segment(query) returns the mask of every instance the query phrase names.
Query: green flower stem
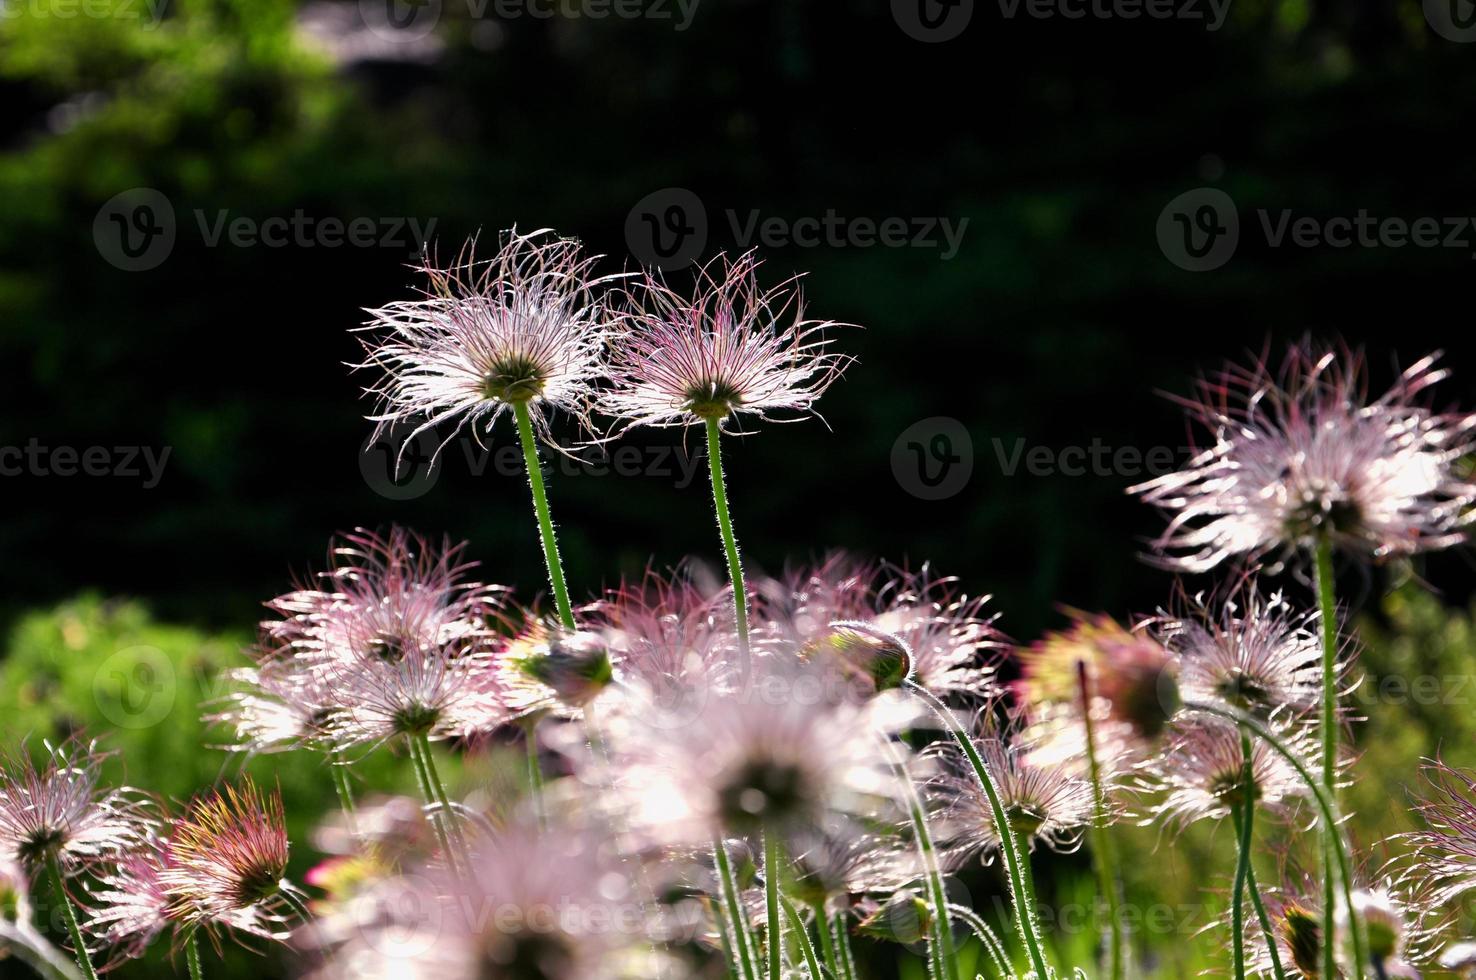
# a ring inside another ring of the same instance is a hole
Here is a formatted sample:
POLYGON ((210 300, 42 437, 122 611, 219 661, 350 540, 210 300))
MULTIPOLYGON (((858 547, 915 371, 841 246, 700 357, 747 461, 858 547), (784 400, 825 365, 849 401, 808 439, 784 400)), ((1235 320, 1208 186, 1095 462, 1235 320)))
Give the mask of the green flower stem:
POLYGON ((465 865, 469 869, 471 865, 469 848, 444 783, 439 776, 428 736, 422 732, 417 738, 428 784, 434 792, 444 816, 447 830, 465 865))
POLYGON ((781 895, 780 899, 785 913, 791 925, 791 931, 799 944, 807 968, 813 980, 825 980, 808 933, 808 928, 789 899, 781 895))
MULTIPOLYGON (((1275 939, 1275 933, 1260 893, 1253 860, 1247 864, 1247 886, 1250 898, 1267 945, 1274 980, 1288 980, 1281 961, 1280 952, 1275 939)), ((1237 838, 1241 835, 1241 819, 1238 811, 1231 811, 1237 838)))
POLYGON ((46 865, 57 900, 63 912, 73 945, 77 963, 86 980, 97 980, 97 974, 91 962, 70 896, 66 892, 64 880, 59 859, 55 854, 47 854, 46 865))
POLYGON ((1109 920, 1109 980, 1123 980, 1125 965, 1125 948, 1120 908, 1122 898, 1114 842, 1107 828, 1108 816, 1106 795, 1096 751, 1090 680, 1086 663, 1079 660, 1077 667, 1089 773, 1093 789, 1094 819, 1090 829, 1092 856, 1100 890, 1106 903, 1109 920))
POLYGON ((912 681, 907 681, 909 688, 927 703, 946 727, 964 752, 987 797, 995 826, 1006 829, 1000 836, 1000 847, 1004 860, 1016 913, 1016 926, 1037 977, 1050 977, 1039 936, 1038 914, 1033 890, 1028 886, 1029 872, 1016 849, 1016 843, 994 779, 965 729, 945 704, 929 691, 912 681))
POLYGON ((763 836, 764 858, 764 875, 767 931, 768 980, 783 980, 784 930, 780 917, 780 871, 783 859, 781 843, 777 834, 765 829, 763 836))
MULTIPOLYGON (((1368 961, 1365 931, 1352 898, 1352 874, 1348 852, 1339 830, 1340 818, 1336 802, 1309 770, 1303 760, 1261 722, 1243 712, 1201 703, 1186 702, 1184 708, 1231 721, 1254 734, 1269 745, 1291 765, 1312 793, 1321 817, 1327 841, 1332 849, 1343 899, 1348 915, 1350 936, 1353 953, 1353 980, 1364 980, 1364 966, 1368 961)), ((1324 937, 1324 947, 1332 945, 1332 933, 1324 937)))
POLYGON ((356 808, 347 768, 337 748, 330 748, 327 752, 327 762, 332 773, 341 808, 349 832, 354 838, 358 836, 356 808))
POLYGON ((984 947, 996 970, 1000 980, 1008 980, 1013 974, 1008 962, 1008 958, 1003 945, 996 934, 982 918, 969 907, 958 904, 949 904, 950 914, 964 921, 971 929, 984 947))
POLYGON ((892 744, 888 740, 883 744, 907 796, 909 815, 926 879, 930 902, 932 906, 931 923, 932 936, 929 946, 932 974, 939 980, 958 980, 958 970, 946 895, 932 837, 927 823, 924 805, 910 776, 892 744))
POLYGON ((512 407, 517 423, 548 573, 559 617, 565 628, 573 631, 576 627, 562 568, 554 526, 551 517, 541 470, 532 422, 525 402, 513 402, 512 407))
POLYGON ((539 756, 536 732, 536 720, 529 720, 524 726, 530 801, 538 824, 541 828, 546 826, 546 816, 543 804, 543 793, 544 783, 539 756))
MULTIPOLYGON (((1322 641, 1322 707, 1320 725, 1322 784, 1331 799, 1336 799, 1336 765, 1339 733, 1337 721, 1338 693, 1336 685, 1337 629, 1335 593, 1331 543, 1325 536, 1318 540, 1315 551, 1315 581, 1319 604, 1322 641)), ((1328 938, 1323 944, 1323 976, 1336 976, 1336 961, 1334 945, 1331 939, 1335 934, 1335 894, 1333 861, 1329 845, 1324 840, 1322 865, 1323 875, 1323 935, 1328 938)))
POLYGON ((737 958, 743 980, 760 980, 755 966, 755 953, 746 919, 744 915, 724 842, 718 838, 713 844, 716 869, 720 880, 723 910, 728 916, 733 927, 733 942, 737 952, 737 958))
POLYGON ((730 936, 725 906, 721 906, 719 910, 715 911, 713 917, 725 959, 725 973, 729 980, 742 980, 736 968, 737 958, 737 953, 730 936))
POLYGON ((733 590, 736 628, 743 649, 747 651, 749 630, 746 588, 739 551, 728 507, 721 452, 719 419, 709 418, 706 422, 709 468, 715 509, 728 564, 731 585, 733 590))
POLYGON ((189 970, 192 980, 203 980, 203 974, 201 963, 197 930, 192 930, 186 942, 186 956, 189 970))
POLYGON ((825 904, 823 900, 812 905, 815 914, 816 930, 820 943, 822 958, 831 976, 839 979, 845 976, 837 953, 836 944, 831 931, 830 922, 825 910, 825 904))
POLYGON ((1254 779, 1252 768, 1252 751, 1249 735, 1242 727, 1241 734, 1243 802, 1232 805, 1232 814, 1244 814, 1244 818, 1236 821, 1239 825, 1237 862, 1232 893, 1232 954, 1233 974, 1236 980, 1244 980, 1246 972, 1244 915, 1244 896, 1250 863, 1250 853, 1253 815, 1254 779))
POLYGON ((859 974, 855 963, 855 959, 850 940, 850 933, 847 920, 847 913, 843 911, 836 914, 831 921, 837 947, 838 957, 843 968, 846 980, 859 980, 859 974))
POLYGON ((424 799, 433 812, 431 821, 447 864, 453 873, 458 873, 459 862, 457 853, 453 851, 449 829, 449 814, 441 807, 437 791, 432 784, 433 780, 426 766, 426 762, 421 753, 420 741, 414 736, 407 736, 407 742, 409 755, 424 799))

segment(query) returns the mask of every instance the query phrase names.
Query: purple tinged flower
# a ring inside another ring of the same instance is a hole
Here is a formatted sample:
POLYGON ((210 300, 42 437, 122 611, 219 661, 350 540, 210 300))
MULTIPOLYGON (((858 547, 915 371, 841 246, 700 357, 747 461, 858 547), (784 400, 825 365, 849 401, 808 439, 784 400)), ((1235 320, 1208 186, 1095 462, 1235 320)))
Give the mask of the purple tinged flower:
POLYGON ((1423 819, 1425 828, 1402 836, 1410 851, 1407 868, 1403 880, 1417 884, 1431 906, 1445 905, 1476 889, 1476 775, 1468 771, 1455 769, 1438 760, 1431 760, 1424 765, 1424 773, 1434 792, 1433 797, 1420 802, 1417 807, 1423 819))
POLYGON ((377 743, 399 735, 426 734, 433 738, 482 736, 515 717, 502 676, 491 668, 501 642, 486 618, 502 604, 504 589, 465 581, 472 564, 462 561, 465 544, 436 546, 397 526, 384 536, 361 530, 344 536, 334 551, 335 567, 322 575, 323 589, 291 592, 270 604, 287 617, 266 627, 295 668, 312 672, 311 689, 327 693, 331 703, 315 707, 312 718, 340 746, 377 743))
POLYGON ((148 835, 149 825, 145 803, 125 790, 100 788, 101 766, 106 754, 97 750, 96 744, 71 741, 55 746, 47 743, 47 762, 39 770, 23 750, 14 757, 0 758, 0 862, 11 862, 33 873, 54 858, 65 875, 72 875, 135 846, 148 835))
POLYGON ((183 817, 173 821, 167 847, 158 851, 161 861, 156 877, 167 899, 166 918, 187 928, 224 926, 264 938, 282 939, 282 913, 289 905, 295 887, 285 880, 289 846, 280 792, 263 793, 247 778, 239 787, 227 786, 196 799, 183 817))
MULTIPOLYGON (((1057 852, 1074 852, 1095 814, 1093 784, 1073 766, 1040 758, 1018 712, 997 718, 995 706, 986 706, 976 714, 971 740, 995 781, 1005 813, 1015 834, 1028 839, 1032 849, 1038 841, 1057 852)), ((951 739, 929 745, 922 758, 936 760, 937 770, 927 781, 927 795, 936 812, 935 829, 941 851, 957 864, 975 855, 987 860, 1003 843, 989 800, 961 749, 951 739)))
POLYGON ((433 870, 385 880, 367 889, 311 931, 325 950, 322 965, 310 975, 317 980, 394 978, 398 980, 608 980, 664 975, 652 962, 650 915, 619 857, 612 853, 608 841, 586 832, 562 827, 546 831, 515 822, 485 842, 464 881, 433 870))
POLYGON ((1431 355, 1408 368, 1387 393, 1370 402, 1362 357, 1301 344, 1291 346, 1278 371, 1262 360, 1247 368, 1234 365, 1200 383, 1198 400, 1185 400, 1188 411, 1211 435, 1214 443, 1182 468, 1130 489, 1173 516, 1156 547, 1163 565, 1184 571, 1203 572, 1235 556, 1258 557, 1279 549, 1306 548, 1325 538, 1341 548, 1380 560, 1448 547, 1465 539, 1476 488, 1455 465, 1476 443, 1476 415, 1434 412, 1418 403, 1417 396, 1447 376, 1431 355))
POLYGON ((379 401, 377 432, 399 423, 416 423, 411 437, 444 421, 455 419, 455 427, 441 446, 469 424, 477 440, 513 405, 528 405, 538 434, 549 441, 548 410, 561 409, 586 424, 593 385, 604 371, 602 355, 612 319, 594 288, 604 280, 591 275, 597 257, 584 257, 576 241, 557 237, 548 228, 521 235, 514 229, 503 235, 497 254, 490 261, 475 258, 475 242, 469 243, 455 263, 445 269, 426 263, 421 270, 429 280, 422 299, 392 303, 370 312, 366 360, 359 367, 382 369, 384 376, 370 391, 379 401))
MULTIPOLYGON (((1171 724, 1167 745, 1147 764, 1143 789, 1164 793, 1150 811, 1152 816, 1181 827, 1202 819, 1220 820, 1230 815, 1233 807, 1246 803, 1241 732, 1234 726, 1210 717, 1187 715, 1171 724)), ((1259 811, 1283 816, 1289 814, 1310 791, 1290 763, 1260 739, 1251 740, 1251 801, 1259 811)), ((1279 738, 1305 761, 1316 757, 1316 738, 1305 726, 1277 725, 1279 738)))
POLYGON ((803 319, 803 302, 794 279, 766 291, 757 284, 759 262, 751 252, 732 260, 722 255, 697 271, 696 293, 689 299, 670 288, 659 274, 648 274, 633 295, 635 310, 612 342, 609 370, 611 387, 599 397, 601 411, 631 426, 684 427, 745 414, 768 420, 776 413, 809 414, 818 398, 843 371, 849 359, 832 351, 825 332, 836 323, 803 319))
POLYGON ((798 646, 807 656, 820 656, 834 660, 880 689, 896 686, 905 677, 941 697, 955 695, 974 702, 998 693, 994 666, 1008 646, 993 625, 995 617, 984 612, 989 596, 970 597, 957 591, 957 579, 937 576, 926 565, 916 574, 889 567, 872 567, 842 555, 833 555, 814 569, 803 569, 780 580, 760 580, 757 585, 756 617, 761 624, 760 632, 798 646))
MULTIPOLYGON (((1322 650, 1317 611, 1297 611, 1279 591, 1263 597, 1253 578, 1246 578, 1228 595, 1209 597, 1201 593, 1183 603, 1187 608, 1179 615, 1163 615, 1152 621, 1153 630, 1166 648, 1179 658, 1179 689, 1186 701, 1219 702, 1260 716, 1279 711, 1300 717, 1316 712, 1322 700, 1322 650)), ((1346 660, 1336 665, 1339 678, 1347 672, 1346 660)))
POLYGON ((169 913, 171 900, 161 875, 173 863, 167 839, 151 838, 120 857, 98 874, 98 886, 90 893, 90 915, 85 928, 102 946, 112 949, 119 960, 138 958, 172 923, 169 913))
POLYGON ((896 797, 895 779, 882 741, 889 719, 878 707, 835 696, 829 676, 797 660, 792 651, 785 657, 773 653, 755 659, 749 685, 736 689, 708 688, 696 710, 684 702, 673 707, 638 699, 620 702, 607 723, 615 789, 631 830, 666 844, 704 846, 716 838, 754 839, 762 830, 782 836, 791 855, 804 852, 808 841, 837 832, 839 819, 873 812, 896 797))

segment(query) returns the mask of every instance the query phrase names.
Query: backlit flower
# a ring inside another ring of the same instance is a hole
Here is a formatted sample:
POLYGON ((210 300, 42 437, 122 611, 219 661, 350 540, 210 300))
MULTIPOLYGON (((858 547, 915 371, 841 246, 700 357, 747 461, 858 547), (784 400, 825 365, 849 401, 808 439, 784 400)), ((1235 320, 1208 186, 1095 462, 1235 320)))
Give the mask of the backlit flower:
POLYGON ((1186 402, 1189 413, 1206 428, 1214 443, 1180 470, 1130 488, 1173 516, 1156 547, 1166 565, 1189 572, 1205 571, 1234 556, 1257 557, 1278 549, 1306 548, 1325 538, 1347 551, 1382 559, 1447 547, 1464 539, 1476 488, 1456 467, 1476 439, 1476 415, 1436 413, 1417 403, 1419 394, 1447 376, 1430 356, 1409 367, 1387 393, 1370 402, 1362 357, 1294 344, 1278 370, 1260 360, 1249 368, 1232 366, 1200 383, 1199 399, 1186 402))
POLYGON ((807 414, 827 387, 840 375, 848 359, 830 350, 826 332, 834 323, 803 319, 803 301, 793 280, 764 291, 757 281, 758 260, 750 252, 733 261, 722 255, 698 271, 695 293, 690 299, 671 289, 659 274, 648 274, 633 295, 638 306, 612 344, 610 375, 612 387, 600 397, 601 411, 630 425, 685 426, 747 414, 768 420, 775 413, 807 414))
POLYGON ((1432 905, 1444 905, 1476 889, 1476 774, 1450 767, 1440 761, 1430 761, 1423 769, 1435 795, 1417 804, 1425 827, 1403 837, 1412 850, 1405 879, 1419 883, 1432 905))
POLYGON ((14 757, 0 758, 0 862, 10 861, 33 873, 54 858, 64 874, 70 875, 134 846, 146 837, 149 827, 144 803, 126 790, 102 788, 99 784, 104 753, 98 752, 95 743, 66 742, 58 746, 46 745, 47 761, 39 770, 23 749, 14 757))
POLYGON ((382 431, 398 423, 416 424, 405 444, 416 434, 449 419, 456 424, 442 445, 468 424, 477 439, 514 405, 530 406, 533 425, 548 440, 547 410, 561 409, 585 421, 593 382, 603 373, 602 354, 611 319, 594 288, 600 281, 590 271, 597 258, 582 256, 578 243, 543 230, 527 234, 507 232, 492 260, 478 260, 470 243, 455 263, 444 270, 428 263, 420 269, 430 280, 422 299, 392 303, 369 313, 366 366, 381 369, 385 376, 369 391, 379 399, 379 412, 371 417, 382 431))
MULTIPOLYGON (((1147 767, 1146 789, 1163 791, 1163 797, 1151 810, 1152 815, 1179 827, 1203 819, 1221 820, 1248 800, 1260 811, 1285 816, 1309 790, 1292 765, 1261 739, 1250 740, 1250 785, 1248 794, 1243 772, 1242 734, 1236 727, 1209 716, 1183 715, 1171 725, 1168 742, 1147 767)), ((1304 760, 1315 758, 1316 740, 1306 729, 1281 726, 1279 737, 1304 760)))

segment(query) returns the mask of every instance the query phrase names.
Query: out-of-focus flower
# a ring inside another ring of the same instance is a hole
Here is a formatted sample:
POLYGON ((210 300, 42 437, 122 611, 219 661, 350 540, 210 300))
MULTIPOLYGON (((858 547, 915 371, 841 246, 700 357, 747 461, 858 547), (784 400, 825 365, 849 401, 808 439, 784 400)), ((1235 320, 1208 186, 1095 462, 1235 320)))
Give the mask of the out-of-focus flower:
POLYGON ((225 706, 207 716, 206 721, 225 723, 234 733, 236 740, 231 748, 253 753, 270 753, 330 742, 331 721, 338 708, 328 673, 296 658, 266 656, 259 666, 232 671, 228 678, 236 689, 224 698, 225 706))
MULTIPOLYGON (((1278 592, 1262 597, 1253 578, 1245 580, 1228 595, 1212 597, 1200 595, 1186 601, 1187 610, 1180 614, 1160 616, 1152 626, 1164 646, 1179 658, 1179 687, 1186 701, 1219 703, 1262 716, 1278 711, 1299 716, 1316 711, 1322 699, 1322 650, 1317 611, 1299 612, 1278 592)), ((1340 677, 1347 672, 1347 662, 1340 662, 1336 669, 1340 677)))
MULTIPOLYGON (((1179 827, 1203 819, 1224 819, 1235 807, 1247 803, 1241 733, 1235 726, 1206 716, 1186 715, 1171 724, 1167 745, 1147 764, 1145 789, 1164 791, 1164 796, 1151 810, 1152 815, 1179 827)), ((1251 741, 1250 802, 1261 810, 1284 815, 1310 792, 1291 764, 1259 738, 1251 741)), ((1315 758, 1315 738, 1306 728, 1278 725, 1278 737, 1305 761, 1315 758)))
MULTIPOLYGON (((1035 846, 1037 841, 1056 851, 1073 852, 1094 815, 1094 794, 1091 782, 1074 766, 1043 761, 1034 749, 1019 712, 1006 714, 1002 721, 995 706, 987 706, 976 714, 970 739, 992 775, 1012 831, 1035 846)), ((962 750, 952 739, 931 744, 923 756, 937 761, 937 771, 927 780, 926 789, 931 805, 936 808, 935 831, 940 849, 956 864, 976 855, 987 860, 1002 844, 1002 831, 994 820, 992 806, 962 750)))
POLYGON ((1476 437, 1476 415, 1435 413, 1417 403, 1417 396, 1446 376, 1433 355, 1412 365, 1386 394, 1370 402, 1362 357, 1303 344, 1291 346, 1279 370, 1260 360, 1249 367, 1232 366, 1201 382, 1199 397, 1184 403, 1215 441, 1182 469, 1130 489, 1173 515, 1156 547, 1165 565, 1185 571, 1202 572, 1236 556, 1258 557, 1278 549, 1306 548, 1325 538, 1343 549, 1379 560, 1447 547, 1464 539, 1476 486, 1457 471, 1457 461, 1469 452, 1476 437))
POLYGON ((896 686, 905 677, 941 697, 956 696, 976 701, 996 693, 994 664, 1002 655, 1007 644, 993 626, 994 617, 983 613, 989 596, 971 597, 956 592, 956 579, 935 576, 927 566, 917 573, 867 565, 837 554, 814 568, 802 569, 779 580, 758 580, 756 618, 761 624, 760 632, 797 646, 804 654, 829 659, 878 690, 896 686))
POLYGON ((1047 705, 1068 706, 1064 716, 1080 715, 1081 669, 1085 666, 1092 696, 1093 719, 1099 743, 1118 748, 1103 754, 1110 760, 1130 753, 1141 756, 1160 733, 1179 706, 1175 658, 1162 644, 1143 631, 1130 631, 1108 616, 1072 612, 1076 622, 1066 631, 1047 633, 1041 640, 1019 651, 1020 677, 1013 688, 1033 721, 1047 705))
POLYGON ((393 303, 370 312, 364 367, 383 369, 384 377, 369 391, 378 398, 377 432, 400 423, 417 423, 409 438, 446 420, 456 421, 441 447, 469 424, 477 441, 511 405, 530 405, 532 422, 541 438, 551 442, 547 412, 559 408, 587 425, 593 383, 604 373, 602 357, 612 318, 594 288, 601 282, 591 271, 597 257, 584 257, 577 242, 556 237, 545 228, 526 235, 509 230, 492 260, 476 260, 474 241, 449 268, 421 267, 430 281, 422 299, 393 303))
POLYGON ((46 744, 47 762, 38 770, 23 747, 16 756, 0 759, 0 858, 33 872, 55 858, 64 875, 71 875, 133 847, 148 837, 149 825, 146 804, 128 790, 100 788, 101 765, 106 756, 94 744, 72 741, 57 745, 46 744))
POLYGON ((248 778, 239 786, 212 791, 192 802, 184 816, 172 822, 167 849, 159 852, 167 858, 157 873, 167 900, 165 917, 186 927, 226 927, 266 938, 282 939, 283 911, 290 906, 296 888, 285 878, 289 847, 280 793, 263 794, 248 778))
POLYGON ((569 631, 556 624, 530 616, 499 659, 500 666, 508 675, 509 698, 521 705, 524 711, 557 703, 564 711, 577 712, 603 693, 614 681, 614 666, 606 637, 596 631, 586 630, 569 631))
POLYGON ((0 858, 0 920, 29 921, 29 890, 27 877, 19 865, 9 858, 0 858))
POLYGON ((776 412, 806 414, 826 388, 841 374, 848 359, 830 350, 825 331, 836 324, 803 319, 803 302, 793 280, 766 291, 757 284, 758 261, 750 252, 733 261, 722 255, 697 271, 696 293, 689 299, 672 290, 658 274, 648 274, 635 292, 636 308, 613 341, 609 368, 611 387, 598 399, 601 411, 629 425, 686 426, 748 414, 767 420, 776 412))
POLYGON ((121 856, 98 875, 99 886, 92 892, 87 930, 105 947, 112 949, 121 960, 140 957, 159 935, 171 925, 169 896, 160 875, 173 863, 169 843, 164 839, 150 839, 121 856))
POLYGON ((608 842, 577 830, 543 831, 517 823, 504 828, 481 849, 466 881, 431 871, 386 880, 348 904, 338 915, 313 926, 313 938, 325 947, 325 961, 312 975, 317 978, 464 980, 535 978, 542 980, 611 980, 662 975, 651 964, 648 910, 608 842))
POLYGON ((781 836, 791 854, 803 853, 809 840, 841 830, 836 822, 850 815, 874 812, 880 801, 895 799, 894 777, 881 738, 887 719, 881 708, 835 696, 829 675, 797 660, 792 652, 786 657, 771 655, 756 659, 751 684, 737 690, 710 689, 699 711, 642 702, 623 703, 609 724, 613 778, 632 830, 666 843, 703 846, 723 836, 754 839, 761 831, 781 836))

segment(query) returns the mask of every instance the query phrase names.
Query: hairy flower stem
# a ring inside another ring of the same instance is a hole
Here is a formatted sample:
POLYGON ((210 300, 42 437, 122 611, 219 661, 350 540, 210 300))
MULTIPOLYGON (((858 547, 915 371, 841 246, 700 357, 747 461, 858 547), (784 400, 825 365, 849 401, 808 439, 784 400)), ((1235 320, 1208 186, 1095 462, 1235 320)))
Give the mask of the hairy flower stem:
MULTIPOLYGON (((1281 960, 1280 953, 1272 924, 1260 893, 1253 860, 1248 863, 1246 884, 1250 898, 1266 943, 1274 980, 1288 980, 1281 960)), ((1232 818, 1237 840, 1241 837, 1241 817, 1238 809, 1232 809, 1232 818)))
MULTIPOLYGON (((1320 725, 1322 785, 1331 799, 1336 799, 1336 762, 1338 750, 1338 734, 1337 720, 1338 694, 1336 682, 1337 632, 1335 592, 1331 543, 1325 536, 1318 539, 1315 552, 1315 581, 1319 603, 1322 641, 1322 707, 1320 725)), ((1331 939, 1335 934, 1335 894, 1333 861, 1330 844, 1324 839, 1322 856, 1323 886, 1323 935, 1328 938, 1323 944, 1323 975, 1329 977, 1336 976, 1336 961, 1334 945, 1331 939)))
POLYGON ((422 745, 423 736, 408 736, 407 741, 409 753, 424 799, 433 812, 431 821, 442 849, 447 864, 454 874, 460 869, 470 872, 469 862, 462 868, 462 854, 452 846, 452 816, 448 805, 442 805, 438 777, 434 774, 433 762, 428 756, 428 740, 422 745))
POLYGON ((766 828, 763 836, 764 858, 764 875, 767 931, 768 980, 783 980, 784 930, 780 917, 780 870, 782 862, 782 845, 777 834, 766 828))
POLYGON ((781 895, 780 899, 785 913, 791 925, 791 931, 800 947, 808 971, 813 980, 824 980, 824 974, 821 969, 805 923, 789 899, 781 895))
POLYGON ((923 802, 906 768, 889 740, 885 745, 892 765, 906 793, 910 819, 922 863, 932 910, 930 924, 932 935, 929 942, 930 974, 938 980, 958 980, 959 975, 946 895, 931 833, 928 826, 923 802))
POLYGON ((970 927, 990 958, 1001 980, 1008 980, 1014 974, 1008 963, 1008 958, 1003 945, 996 934, 980 916, 967 906, 956 904, 949 904, 950 914, 962 920, 970 927))
POLYGON ((1086 663, 1078 660, 1077 669, 1089 773, 1093 790, 1094 819, 1090 829, 1092 856, 1100 890, 1107 907, 1109 946, 1109 980, 1124 980, 1125 947, 1120 910, 1122 896, 1114 843, 1107 828, 1108 816, 1106 795, 1096 751, 1090 680, 1086 663))
POLYGON ((1026 949, 1036 975, 1041 978, 1050 977, 1039 936, 1039 922, 1035 896, 1028 884, 1029 872, 1017 851, 1015 837, 998 791, 996 782, 963 726, 944 703, 923 687, 909 680, 907 686, 926 703, 947 728, 966 756, 987 797, 995 826, 1002 829, 1000 843, 1016 913, 1016 928, 1026 949))
POLYGON ((354 837, 358 836, 356 809, 347 767, 338 750, 331 748, 327 752, 327 762, 332 773, 342 812, 350 835, 354 837))
MULTIPOLYGON (((1232 893, 1232 960, 1234 977, 1238 980, 1245 980, 1246 972, 1244 910, 1243 900, 1250 862, 1254 790, 1254 778, 1252 768, 1252 752, 1249 734, 1241 728, 1242 774, 1241 782, 1243 798, 1241 803, 1232 804, 1232 814, 1244 817, 1237 820, 1239 826, 1237 862, 1232 893)), ((1268 937, 1268 941, 1274 942, 1274 937, 1268 937)))
POLYGON ((521 442, 547 569, 560 621, 566 629, 574 630, 576 626, 563 573, 554 526, 551 517, 539 461, 533 427, 526 402, 513 402, 512 406, 516 420, 521 442))
POLYGON ((724 474, 721 453, 719 420, 710 417, 706 421, 708 457, 714 504, 722 540, 726 555, 733 592, 736 630, 745 655, 748 649, 748 636, 749 632, 746 588, 740 555, 728 507, 724 474))
POLYGON ((743 980, 760 980, 755 965, 755 952, 747 922, 743 912, 725 844, 720 838, 713 841, 715 865, 719 877, 723 911, 732 925, 733 935, 732 939, 743 980))
MULTIPOLYGON (((1318 808, 1327 838, 1332 848, 1343 900, 1348 913, 1349 931, 1352 948, 1352 980, 1364 980, 1364 965, 1368 962, 1366 935, 1352 898, 1352 873, 1348 852, 1339 829, 1341 821, 1336 802, 1309 770, 1303 760, 1261 722, 1244 712, 1196 702, 1186 702, 1184 706, 1187 710, 1199 712, 1231 721, 1260 738, 1289 763, 1312 793, 1318 808)), ((1324 937, 1324 947, 1332 944, 1331 934, 1324 937)))
POLYGON ((850 935, 847 919, 847 914, 843 911, 835 914, 831 922, 837 948, 838 958, 842 967, 844 980, 859 980, 859 974, 855 963, 855 959, 850 940, 850 935))
POLYGON ((815 915, 816 930, 820 943, 821 956, 830 975, 838 980, 845 977, 837 952, 835 940, 832 934, 830 921, 825 910, 825 901, 814 902, 812 907, 815 915))
POLYGON ((86 980, 97 980, 97 974, 91 962, 70 896, 67 894, 59 860, 55 854, 47 854, 46 865, 58 904, 62 910, 74 949, 75 958, 86 980))
POLYGON ((203 973, 201 965, 197 930, 192 930, 186 942, 186 955, 190 977, 194 980, 203 980, 203 973))

